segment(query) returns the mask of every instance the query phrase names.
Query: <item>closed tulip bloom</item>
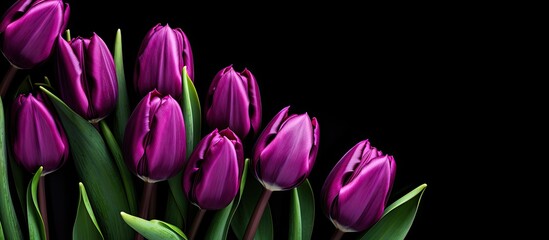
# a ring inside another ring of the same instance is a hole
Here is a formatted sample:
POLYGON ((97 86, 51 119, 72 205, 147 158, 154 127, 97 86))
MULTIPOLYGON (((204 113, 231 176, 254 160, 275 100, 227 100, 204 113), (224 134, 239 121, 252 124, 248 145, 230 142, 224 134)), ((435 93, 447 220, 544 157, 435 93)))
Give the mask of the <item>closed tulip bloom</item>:
POLYGON ((316 118, 310 118, 307 113, 297 115, 297 114, 288 115, 289 106, 280 111, 270 122, 265 128, 259 137, 254 148, 252 163, 254 173, 256 177, 266 189, 273 191, 288 190, 298 186, 307 178, 315 162, 318 150, 319 138, 319 125, 316 118))
POLYGON ((242 139, 246 137, 250 132, 257 133, 259 130, 261 122, 261 99, 259 89, 255 78, 249 70, 245 69, 240 73, 236 72, 232 66, 228 66, 217 73, 210 86, 206 102, 206 120, 210 127, 222 129, 227 127, 233 130, 242 139))
POLYGON ((158 91, 153 90, 140 101, 131 115, 126 126, 123 144, 123 148, 125 160, 130 170, 143 180, 152 183, 165 180, 177 174, 182 168, 185 162, 186 150, 185 124, 180 106, 170 95, 162 96, 158 91))
POLYGON ((242 175, 244 163, 244 158, 243 147, 240 139, 229 129, 219 131, 216 129, 203 138, 198 144, 190 157, 183 173, 183 186, 185 194, 190 201, 201 209, 210 210, 216 210, 226 207, 234 198, 239 191, 240 185, 240 179, 242 175))
POLYGON ((62 0, 19 0, 8 9, 0 23, 0 48, 3 54, 14 67, 25 69, 29 69, 46 60, 50 55, 54 46, 56 37, 64 31, 69 17, 69 4, 64 4, 62 0))
POLYGON ((396 169, 396 165, 393 157, 382 153, 372 146, 368 140, 360 142, 347 152, 331 171, 326 180, 322 189, 322 202, 324 211, 338 229, 344 232, 356 232, 368 229, 376 223, 381 217, 383 213, 394 181, 396 169))
POLYGON ((64 40, 60 35, 58 38, 58 62, 57 66, 61 98, 75 111, 86 119, 96 121, 103 119, 115 108, 117 102, 118 92, 118 88, 116 72, 113 58, 108 48, 105 43, 99 36, 94 33, 92 37, 88 39, 80 37, 75 38, 68 42, 64 40))
POLYGON ((150 30, 142 42, 138 55, 134 76, 134 85, 140 96, 147 94, 150 90, 156 89, 163 94, 168 94, 177 99, 181 98, 182 90, 182 71, 184 66, 187 66, 187 72, 192 81, 194 78, 194 70, 192 50, 189 42, 183 31, 180 28, 172 29, 167 23, 165 27, 158 24, 150 30))
POLYGON ((34 173, 38 170, 40 166, 44 166, 42 176, 59 169, 66 161, 68 157, 69 145, 64 131, 56 117, 40 95, 36 97, 31 94, 26 95, 22 94, 15 99, 13 106, 13 113, 12 117, 13 127, 13 153, 16 161, 30 173, 34 173))

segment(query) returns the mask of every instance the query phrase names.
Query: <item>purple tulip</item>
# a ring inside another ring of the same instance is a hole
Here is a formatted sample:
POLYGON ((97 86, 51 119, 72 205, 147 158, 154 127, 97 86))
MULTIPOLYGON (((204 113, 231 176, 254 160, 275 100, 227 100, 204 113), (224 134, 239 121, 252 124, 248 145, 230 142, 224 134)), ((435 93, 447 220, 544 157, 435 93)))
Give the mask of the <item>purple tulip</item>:
POLYGON ((185 194, 190 201, 201 209, 212 210, 216 210, 226 207, 234 198, 239 191, 241 178, 244 164, 244 156, 242 143, 235 133, 228 129, 220 131, 216 129, 203 138, 198 144, 190 157, 183 173, 183 186, 185 194))
POLYGON ((249 70, 245 69, 240 73, 235 72, 231 65, 218 72, 211 83, 206 101, 206 120, 210 127, 222 129, 227 127, 233 130, 240 138, 244 139, 252 129, 254 134, 258 132, 261 124, 261 99, 259 89, 255 78, 249 70))
POLYGON ((360 142, 347 152, 331 171, 326 180, 322 189, 322 203, 325 212, 337 228, 344 232, 353 232, 362 231, 368 229, 376 223, 381 217, 383 213, 394 181, 396 169, 396 165, 393 157, 389 155, 385 155, 380 151, 370 145, 369 141, 365 140, 360 142))
POLYGON ((56 37, 64 31, 69 17, 69 4, 64 4, 62 0, 19 0, 10 7, 4 15, 0 25, 0 48, 3 54, 14 67, 25 69, 29 69, 46 60, 50 55, 54 46, 56 37))
POLYGON ((179 28, 171 29, 167 23, 165 27, 158 24, 150 30, 142 42, 138 55, 134 76, 134 85, 140 96, 147 94, 150 90, 156 89, 163 94, 168 94, 177 99, 181 98, 182 90, 182 71, 184 66, 187 66, 187 72, 192 81, 194 78, 193 56, 190 44, 184 32, 179 28))
POLYGON ((69 145, 63 129, 53 112, 48 106, 41 95, 35 97, 31 94, 26 95, 22 94, 15 99, 13 106, 12 122, 14 123, 13 130, 13 153, 16 161, 28 171, 32 173, 36 172, 40 166, 44 167, 42 175, 45 175, 58 169, 67 161, 69 150, 69 145))
POLYGON ((57 68, 61 98, 75 111, 86 119, 96 121, 103 119, 115 108, 117 102, 118 92, 118 88, 116 72, 113 58, 108 48, 105 43, 99 36, 94 33, 90 39, 78 37, 73 39, 69 42, 65 41, 60 35, 58 38, 58 61, 57 68))
POLYGON ((123 148, 125 160, 130 170, 143 180, 151 183, 165 180, 177 174, 182 168, 185 162, 186 150, 185 124, 180 106, 170 95, 162 96, 158 91, 153 90, 140 101, 131 115, 126 126, 123 144, 123 148))
POLYGON ((310 118, 307 113, 299 115, 295 114, 288 116, 289 106, 283 109, 274 117, 263 131, 259 137, 254 148, 252 163, 254 173, 256 177, 266 189, 273 191, 288 190, 298 186, 307 178, 314 164, 318 152, 319 136, 319 125, 316 118, 310 118))

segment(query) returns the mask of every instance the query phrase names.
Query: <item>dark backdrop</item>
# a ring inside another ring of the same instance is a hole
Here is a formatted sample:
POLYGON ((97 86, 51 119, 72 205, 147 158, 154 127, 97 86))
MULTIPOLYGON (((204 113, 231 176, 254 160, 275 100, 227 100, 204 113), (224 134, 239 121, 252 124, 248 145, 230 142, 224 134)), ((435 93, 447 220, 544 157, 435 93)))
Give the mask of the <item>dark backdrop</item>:
MULTIPOLYGON (((134 1, 71 1, 71 14, 69 26, 73 37, 80 35, 86 37, 96 31, 111 48, 117 28, 122 30, 127 81, 131 84, 136 54, 146 32, 157 23, 183 28, 191 43, 195 62, 195 81, 200 97, 204 97, 210 82, 217 71, 231 64, 239 71, 247 67, 257 78, 263 101, 263 126, 283 107, 291 105, 294 112, 306 112, 318 118, 321 129, 321 140, 318 158, 310 177, 317 202, 317 214, 313 239, 326 239, 333 230, 333 226, 321 212, 318 200, 323 181, 335 163, 357 142, 366 139, 386 153, 394 155, 397 163, 397 174, 391 202, 422 183, 429 184, 415 220, 407 239, 439 239, 437 232, 459 234, 461 230, 454 230, 451 223, 462 214, 460 204, 448 203, 458 185, 442 180, 452 177, 459 160, 458 147, 453 135, 465 130, 463 126, 470 119, 459 114, 459 103, 462 96, 463 66, 460 57, 467 48, 463 37, 455 33, 460 28, 446 15, 449 9, 445 6, 433 12, 432 6, 390 4, 386 6, 348 5, 341 3, 298 5, 278 2, 248 3, 211 3, 201 7, 193 2, 157 0, 144 4, 134 1)), ((288 200, 288 193, 273 194, 276 239, 285 239, 287 206, 279 203, 288 200)), ((56 206, 73 206, 69 199, 76 200, 77 186, 62 180, 58 183, 72 188, 60 195, 53 196, 56 206)), ((58 224, 72 226, 73 216, 57 216, 58 224)), ((1 2, 0 10, 5 11, 13 0, 1 2)), ((62 179, 63 174, 75 177, 63 169, 53 177, 62 179)), ((5 70, 8 64, 2 59, 1 69, 5 70)))

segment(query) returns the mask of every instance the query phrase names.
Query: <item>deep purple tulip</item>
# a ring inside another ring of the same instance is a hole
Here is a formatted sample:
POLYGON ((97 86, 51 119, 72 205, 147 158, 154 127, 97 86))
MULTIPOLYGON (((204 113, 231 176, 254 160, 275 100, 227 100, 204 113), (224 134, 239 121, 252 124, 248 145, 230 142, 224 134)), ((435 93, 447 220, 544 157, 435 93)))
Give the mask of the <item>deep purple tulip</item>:
POLYGON ((64 31, 69 17, 69 4, 64 4, 62 0, 19 0, 8 9, 0 23, 0 48, 3 54, 14 67, 25 69, 29 69, 46 60, 50 55, 54 46, 56 37, 64 31))
POLYGON ((370 145, 368 139, 360 142, 347 152, 331 171, 326 180, 322 189, 322 202, 324 211, 338 229, 345 232, 351 232, 364 231, 374 225, 381 217, 383 213, 394 181, 396 169, 396 165, 393 157, 385 154, 370 145))
POLYGON ((186 155, 186 148, 185 125, 181 109, 178 103, 170 95, 162 96, 158 91, 153 90, 140 101, 131 115, 126 126, 123 144, 123 148, 125 160, 130 170, 143 180, 151 183, 165 180, 177 174, 182 168, 184 164, 186 155))
POLYGON ((67 139, 63 129, 56 117, 41 96, 35 97, 31 94, 25 95, 21 94, 15 100, 12 111, 13 111, 12 119, 13 125, 13 153, 16 161, 29 172, 35 173, 41 165, 43 168, 42 176, 59 169, 66 161, 68 157, 69 147, 67 139))
POLYGON ((95 34, 89 39, 78 37, 68 42, 60 36, 58 38, 58 61, 57 68, 61 98, 74 110, 86 119, 96 121, 105 118, 116 106, 118 94, 118 88, 116 72, 113 58, 108 48, 105 43, 99 36, 95 34))
POLYGON ((231 65, 218 72, 211 83, 206 101, 206 122, 213 128, 230 128, 242 139, 246 137, 251 130, 254 134, 258 132, 261 124, 261 113, 262 113, 260 92, 255 78, 249 70, 245 69, 240 73, 236 72, 231 65))
POLYGON ((182 71, 184 66, 187 66, 187 71, 190 78, 194 81, 194 70, 192 50, 189 42, 183 31, 179 28, 171 29, 167 23, 165 27, 158 24, 150 30, 142 42, 138 55, 134 76, 134 85, 140 96, 147 94, 150 90, 156 89, 163 94, 168 94, 177 99, 181 98, 182 90, 182 71))
POLYGON ((216 129, 203 138, 198 144, 192 154, 183 172, 183 186, 185 194, 190 201, 201 209, 212 210, 216 210, 226 207, 234 198, 239 191, 244 162, 243 146, 239 138, 229 129, 219 131, 216 129))
POLYGON ((319 138, 319 125, 315 117, 310 118, 307 113, 297 115, 295 114, 288 116, 289 106, 281 110, 268 124, 259 137, 254 148, 252 163, 255 175, 264 187, 272 191, 288 190, 298 186, 307 178, 315 162, 318 150, 319 138))

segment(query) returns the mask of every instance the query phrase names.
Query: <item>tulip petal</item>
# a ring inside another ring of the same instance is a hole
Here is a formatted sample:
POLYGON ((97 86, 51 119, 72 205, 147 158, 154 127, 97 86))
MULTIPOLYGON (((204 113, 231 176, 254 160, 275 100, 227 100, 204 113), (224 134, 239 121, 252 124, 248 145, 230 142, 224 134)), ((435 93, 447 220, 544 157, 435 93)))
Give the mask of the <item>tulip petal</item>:
POLYGON ((274 136, 278 133, 280 126, 284 120, 288 118, 288 113, 290 106, 287 106, 278 113, 272 119, 264 129, 258 138, 254 147, 253 157, 252 160, 252 164, 254 171, 255 176, 258 177, 257 167, 260 155, 268 144, 273 140, 274 136))
POLYGON ((341 188, 340 194, 333 204, 330 214, 331 218, 339 224, 355 231, 361 231, 370 227, 381 218, 384 210, 386 199, 386 192, 390 189, 391 167, 387 156, 382 156, 371 160, 367 168, 363 168, 359 175, 349 183, 341 188))
POLYGON ((308 163, 310 150, 313 143, 313 132, 311 120, 307 114, 290 116, 283 124, 271 143, 261 152, 259 163, 259 173, 261 181, 267 186, 271 186, 275 190, 283 190, 292 188, 303 181, 308 175, 310 171, 310 167, 308 163))
POLYGON ((25 12, 31 4, 32 4, 33 0, 19 0, 14 3, 6 12, 3 17, 1 22, 0 23, 0 33, 2 33, 10 23, 14 21, 16 16, 25 12))
POLYGON ((116 104, 118 93, 118 87, 115 67, 113 57, 105 43, 99 36, 94 33, 89 42, 86 59, 86 66, 89 97, 93 107, 93 111, 88 113, 88 118, 102 118, 109 114, 114 108, 116 104))
POLYGON ((84 47, 82 41, 78 40, 73 41, 74 46, 72 46, 59 35, 57 39, 58 52, 57 56, 58 60, 57 66, 58 70, 59 85, 61 96, 66 103, 75 111, 81 115, 86 116, 87 111, 90 107, 85 88, 86 81, 84 80, 85 76, 83 74, 82 68, 78 53, 83 55, 84 47), (77 49, 81 49, 81 51, 74 51, 73 47, 77 49))
POLYGON ((31 68, 37 64, 42 62, 48 58, 53 48, 54 42, 64 24, 63 21, 64 17, 64 4, 60 1, 43 1, 34 5, 18 19, 7 25, 3 33, 4 40, 2 47, 4 53, 11 63, 20 68, 31 68))
POLYGON ((177 39, 179 43, 178 45, 181 46, 180 59, 179 64, 181 70, 185 65, 187 68, 187 73, 190 79, 194 82, 194 64, 192 50, 190 43, 187 37, 183 31, 179 28, 174 29, 174 30, 177 36, 177 39))
POLYGON ((248 87, 248 96, 250 104, 249 108, 250 122, 253 133, 256 134, 260 131, 262 116, 262 106, 260 93, 258 85, 254 75, 248 70, 244 69, 244 71, 240 74, 247 79, 248 87))

